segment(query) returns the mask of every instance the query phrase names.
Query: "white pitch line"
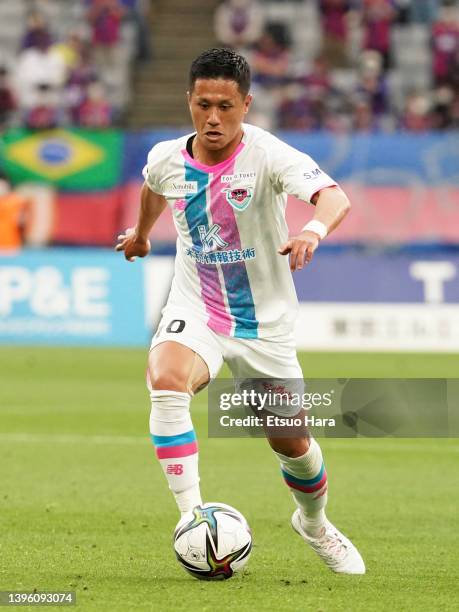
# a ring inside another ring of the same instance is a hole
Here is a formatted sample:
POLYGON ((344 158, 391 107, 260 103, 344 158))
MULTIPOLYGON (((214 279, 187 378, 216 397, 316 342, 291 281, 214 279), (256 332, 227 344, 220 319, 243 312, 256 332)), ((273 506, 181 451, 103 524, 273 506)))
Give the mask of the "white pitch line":
POLYGON ((82 444, 119 445, 133 445, 149 443, 149 438, 147 435, 143 436, 128 436, 106 435, 65 434, 27 433, 0 433, 0 442, 15 443, 41 443, 82 444))

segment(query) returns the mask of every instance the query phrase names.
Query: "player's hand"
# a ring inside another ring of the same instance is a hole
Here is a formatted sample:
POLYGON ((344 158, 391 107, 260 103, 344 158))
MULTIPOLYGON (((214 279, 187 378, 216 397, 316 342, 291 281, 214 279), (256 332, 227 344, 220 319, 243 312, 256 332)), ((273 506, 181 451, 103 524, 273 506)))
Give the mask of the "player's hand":
POLYGON ((313 255, 319 244, 320 240, 319 236, 315 233, 310 231, 305 231, 297 236, 291 238, 278 249, 278 253, 282 255, 290 254, 290 268, 292 272, 302 269, 304 266, 312 260, 313 255))
POLYGON ((136 257, 145 257, 150 252, 151 244, 149 240, 141 239, 136 233, 135 228, 127 228, 124 234, 120 234, 117 238, 118 242, 114 249, 117 251, 124 251, 124 255, 127 261, 131 262, 135 261, 136 257))

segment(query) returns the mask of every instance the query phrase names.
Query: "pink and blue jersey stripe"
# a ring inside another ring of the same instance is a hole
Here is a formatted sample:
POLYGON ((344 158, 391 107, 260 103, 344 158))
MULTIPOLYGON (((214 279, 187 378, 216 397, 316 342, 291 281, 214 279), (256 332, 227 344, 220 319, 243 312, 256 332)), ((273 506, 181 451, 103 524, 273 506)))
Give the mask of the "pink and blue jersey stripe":
MULTIPOLYGON (((222 283, 217 264, 195 261, 200 284, 201 294, 209 318, 208 324, 211 329, 223 335, 233 335, 240 338, 258 338, 258 325, 253 297, 245 261, 235 261, 221 266, 223 281, 222 283)), ((242 250, 241 240, 235 213, 222 191, 221 178, 223 173, 233 173, 235 154, 227 161, 209 168, 198 164, 184 151, 185 163, 185 180, 196 182, 198 192, 186 195, 185 215, 194 250, 198 255, 203 253, 204 246, 201 238, 202 232, 207 233, 211 227, 210 216, 213 225, 218 224, 220 238, 227 244, 229 249, 242 250), (208 206, 207 193, 209 193, 210 201, 208 206)))

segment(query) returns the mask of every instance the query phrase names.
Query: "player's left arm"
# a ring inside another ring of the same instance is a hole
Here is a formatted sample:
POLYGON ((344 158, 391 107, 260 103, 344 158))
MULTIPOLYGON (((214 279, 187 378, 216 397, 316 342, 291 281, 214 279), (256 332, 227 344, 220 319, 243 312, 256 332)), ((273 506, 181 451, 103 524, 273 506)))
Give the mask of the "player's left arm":
POLYGON ((312 220, 308 222, 301 232, 296 236, 292 237, 278 248, 278 253, 282 255, 286 255, 290 254, 290 268, 292 272, 303 268, 304 265, 310 262, 316 249, 317 249, 321 240, 338 226, 350 210, 350 203, 345 193, 337 185, 320 189, 310 200, 316 206, 315 213, 312 220))

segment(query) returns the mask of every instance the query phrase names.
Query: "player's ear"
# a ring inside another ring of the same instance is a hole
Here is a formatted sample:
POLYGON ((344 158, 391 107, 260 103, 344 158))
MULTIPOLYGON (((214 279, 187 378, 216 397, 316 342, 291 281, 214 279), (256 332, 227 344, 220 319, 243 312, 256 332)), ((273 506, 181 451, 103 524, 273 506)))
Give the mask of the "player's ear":
POLYGON ((253 95, 249 94, 245 97, 244 104, 244 113, 246 114, 248 112, 253 99, 253 95))

